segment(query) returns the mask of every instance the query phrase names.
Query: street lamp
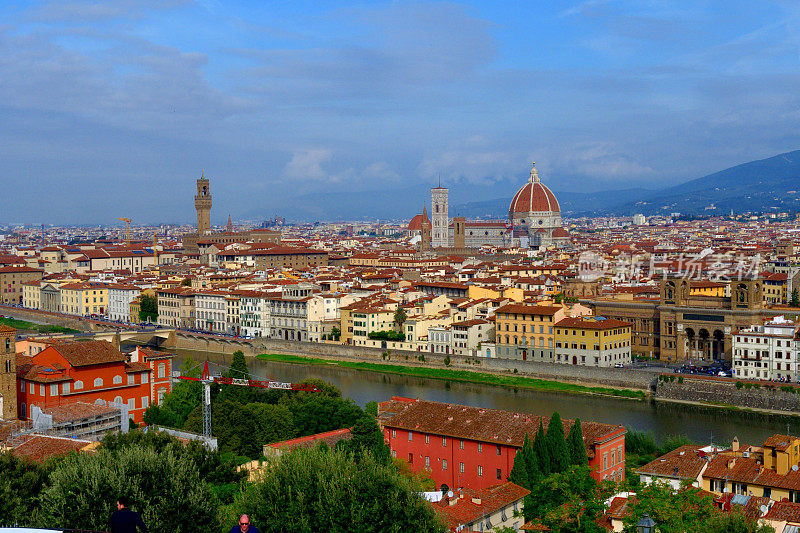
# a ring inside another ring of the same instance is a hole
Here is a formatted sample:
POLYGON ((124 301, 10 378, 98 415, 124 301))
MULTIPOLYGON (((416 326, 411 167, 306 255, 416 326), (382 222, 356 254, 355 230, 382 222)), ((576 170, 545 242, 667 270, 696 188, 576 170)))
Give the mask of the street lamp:
POLYGON ((636 527, 636 533, 654 533, 656 524, 648 515, 649 514, 645 513, 637 524, 636 527))

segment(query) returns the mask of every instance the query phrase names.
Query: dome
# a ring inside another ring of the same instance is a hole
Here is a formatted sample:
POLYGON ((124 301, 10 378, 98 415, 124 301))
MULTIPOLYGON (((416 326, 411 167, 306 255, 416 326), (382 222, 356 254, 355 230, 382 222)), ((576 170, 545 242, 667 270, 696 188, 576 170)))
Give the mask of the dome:
POLYGON ((422 222, 426 221, 430 223, 427 212, 426 207, 424 207, 422 214, 417 215, 412 218, 408 225, 408 231, 422 231, 422 222))
POLYGON ((531 175, 529 181, 516 193, 511 202, 509 210, 509 219, 516 213, 541 212, 560 212, 560 207, 556 198, 549 188, 541 183, 534 165, 531 171, 531 175))

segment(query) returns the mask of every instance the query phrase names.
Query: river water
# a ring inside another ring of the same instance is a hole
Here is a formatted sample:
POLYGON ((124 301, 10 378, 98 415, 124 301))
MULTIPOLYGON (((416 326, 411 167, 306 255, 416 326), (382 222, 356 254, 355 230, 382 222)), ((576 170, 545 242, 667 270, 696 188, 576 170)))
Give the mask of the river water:
MULTIPOLYGON (((788 421, 790 433, 800 433, 800 418, 762 415, 748 412, 736 412, 663 402, 638 401, 606 397, 508 388, 484 384, 475 384, 353 370, 336 366, 316 366, 269 362, 248 358, 248 367, 253 378, 295 382, 308 378, 319 378, 340 388, 343 396, 351 398, 362 407, 369 401, 386 401, 392 396, 401 396, 473 406, 549 415, 557 410, 563 418, 574 418, 623 425, 629 430, 652 431, 658 441, 673 435, 686 435, 695 442, 725 444, 730 443, 735 436, 744 444, 760 445, 765 438, 775 433, 786 433, 788 421)), ((212 353, 207 356, 209 361, 225 365, 230 363, 232 356, 212 353)), ((174 362, 175 369, 180 369, 184 355, 181 350, 170 350, 178 354, 174 362)), ((193 357, 198 360, 196 352, 193 357)))

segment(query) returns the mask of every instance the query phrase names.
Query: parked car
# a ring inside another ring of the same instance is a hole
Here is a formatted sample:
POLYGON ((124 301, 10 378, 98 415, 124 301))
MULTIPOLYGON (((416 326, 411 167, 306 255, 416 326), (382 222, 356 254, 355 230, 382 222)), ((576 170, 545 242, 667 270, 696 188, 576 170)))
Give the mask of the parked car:
POLYGON ((624 364, 620 362, 616 362, 614 366, 616 368, 624 368, 624 364))

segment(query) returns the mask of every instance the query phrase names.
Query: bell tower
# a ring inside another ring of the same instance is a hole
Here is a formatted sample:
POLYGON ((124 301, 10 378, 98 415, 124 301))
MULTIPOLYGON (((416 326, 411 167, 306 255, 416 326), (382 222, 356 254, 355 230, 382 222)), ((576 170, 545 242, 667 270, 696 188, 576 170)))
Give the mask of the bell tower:
POLYGON ((17 387, 15 343, 16 335, 16 330, 4 325, 0 325, 0 419, 9 420, 17 419, 18 415, 17 410, 17 387))
POLYGON ((197 214, 197 233, 201 235, 209 233, 211 228, 210 223, 210 213, 212 205, 212 197, 210 191, 210 184, 209 179, 205 177, 202 172, 200 177, 197 181, 197 193, 195 197, 195 206, 197 214))

